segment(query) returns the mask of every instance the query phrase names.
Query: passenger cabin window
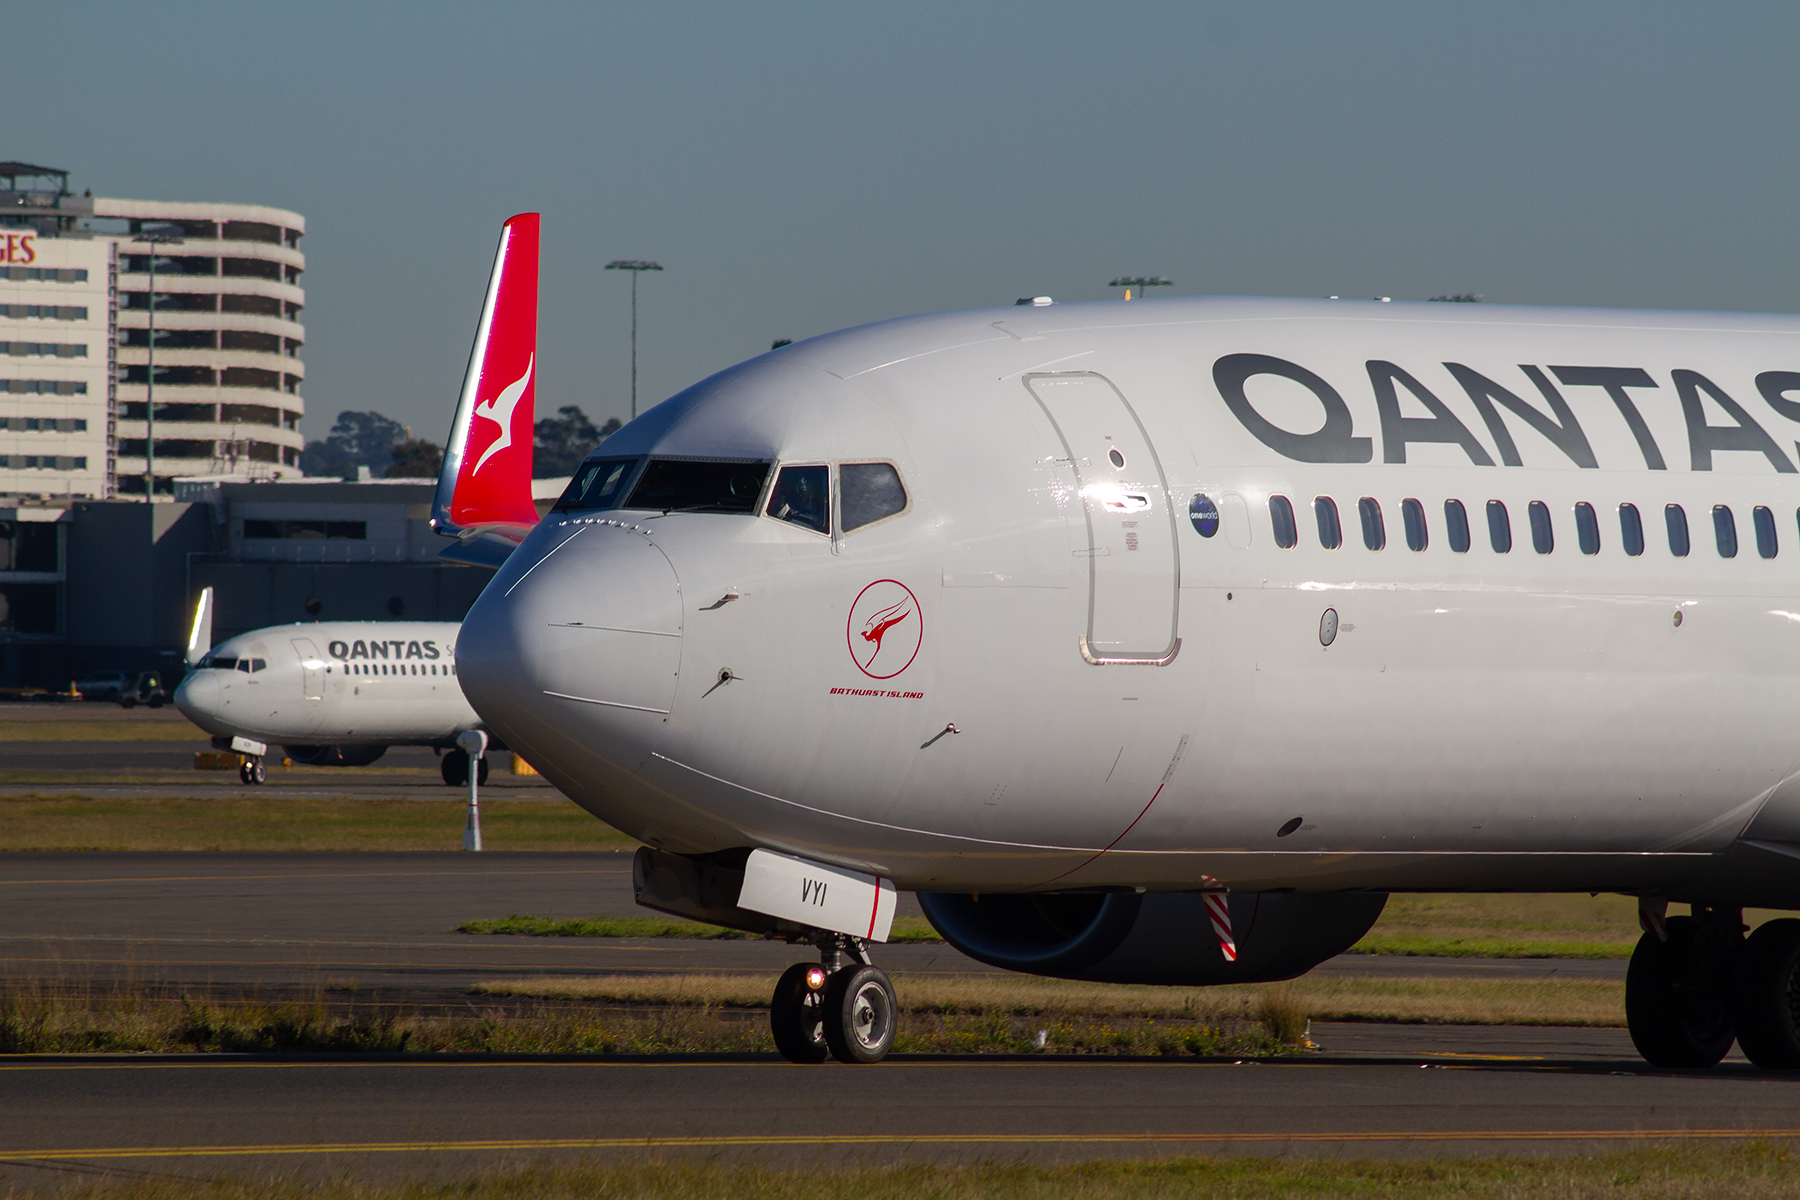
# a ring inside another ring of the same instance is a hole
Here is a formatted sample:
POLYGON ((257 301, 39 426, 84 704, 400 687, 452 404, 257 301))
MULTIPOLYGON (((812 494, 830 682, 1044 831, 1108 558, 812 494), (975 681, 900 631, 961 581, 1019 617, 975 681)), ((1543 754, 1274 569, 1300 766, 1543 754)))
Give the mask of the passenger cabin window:
POLYGON ((1550 513, 1547 505, 1540 501, 1531 501, 1528 506, 1528 517, 1534 550, 1541 555, 1552 553, 1554 547, 1554 537, 1550 513))
POLYGON ((1318 534, 1322 547, 1328 549, 1336 549, 1341 546, 1342 536, 1338 510, 1334 500, 1330 497, 1320 496, 1314 500, 1315 516, 1318 534))
POLYGON ((1578 502, 1575 506, 1574 511, 1580 552, 1585 555, 1597 555, 1600 548, 1600 536, 1596 511, 1592 505, 1586 502, 1578 502))
POLYGON ((1471 545, 1471 532, 1465 507, 1460 500, 1450 499, 1444 504, 1447 535, 1452 551, 1459 554, 1468 552, 1471 545))
POLYGON ((1712 510, 1712 515, 1717 549, 1721 558, 1735 558, 1738 550, 1738 543, 1734 516, 1730 508, 1724 505, 1715 505, 1712 510))
POLYGON ((1753 522, 1759 556, 1765 559, 1774 559, 1778 552, 1778 542, 1776 524, 1772 511, 1764 506, 1756 506, 1753 511, 1753 522))
POLYGON ((753 514, 769 470, 768 462, 690 458, 652 458, 644 467, 624 507, 678 512, 753 514))
POLYGON ((1270 495, 1269 504, 1274 539, 1277 545, 1284 549, 1292 549, 1297 543, 1297 528, 1295 515, 1290 499, 1281 495, 1270 495))
POLYGON ((902 512, 907 506, 907 495, 896 468, 887 462, 845 463, 840 466, 840 504, 842 528, 846 532, 861 528, 902 512))
POLYGON ((1420 501, 1413 498, 1403 499, 1401 504, 1405 536, 1409 549, 1415 552, 1422 552, 1428 548, 1429 539, 1424 509, 1420 501))
POLYGON ((637 458, 601 459, 584 463, 578 469, 552 511, 559 512, 593 511, 618 507, 625 494, 625 489, 641 460, 637 458))
POLYGON ((823 465, 785 466, 779 472, 766 509, 769 516, 821 534, 828 534, 830 529, 829 484, 829 468, 823 465))
POLYGON ((1684 510, 1679 505, 1670 504, 1665 507, 1665 520, 1670 552, 1674 557, 1686 557, 1690 550, 1689 532, 1684 510))
POLYGON ((1497 554, 1508 554, 1512 547, 1512 536, 1509 516, 1503 501, 1491 500, 1485 505, 1492 549, 1497 554))
POLYGON ((1382 550, 1385 546, 1385 529, 1383 512, 1378 501, 1370 497, 1362 497, 1357 504, 1361 523, 1363 538, 1366 548, 1372 551, 1382 550))
POLYGON ((1619 513, 1622 545, 1628 556, 1641 556, 1645 549, 1644 532, 1640 512, 1634 504, 1624 503, 1619 506, 1619 513))

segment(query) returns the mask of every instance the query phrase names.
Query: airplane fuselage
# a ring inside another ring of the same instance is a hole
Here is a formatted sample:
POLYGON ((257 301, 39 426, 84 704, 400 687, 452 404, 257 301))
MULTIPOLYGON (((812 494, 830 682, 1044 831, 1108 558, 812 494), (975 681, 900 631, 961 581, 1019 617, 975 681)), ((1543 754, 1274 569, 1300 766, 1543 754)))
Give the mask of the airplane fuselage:
POLYGON ((480 724, 458 685, 454 647, 459 625, 452 622, 323 622, 270 627, 239 635, 213 648, 176 692, 175 703, 194 722, 217 736, 240 736, 282 745, 452 745, 456 734, 480 724))
POLYGON ((1235 890, 1568 889, 1745 895, 1800 906, 1800 787, 1786 782, 1800 764, 1800 374, 1800 322, 1788 317, 1349 302, 1176 299, 957 313, 888 322, 784 348, 695 385, 610 438, 589 462, 624 464, 616 493, 549 515, 502 568, 461 626, 462 681, 482 719, 578 804, 653 845, 691 855, 755 845, 864 871, 925 891, 1193 888, 1218 880, 1235 890), (633 490, 663 460, 768 464, 746 511, 668 511, 633 490), (904 507, 846 530, 877 463, 897 471, 904 507), (811 485, 833 509, 822 523, 804 499, 811 485))

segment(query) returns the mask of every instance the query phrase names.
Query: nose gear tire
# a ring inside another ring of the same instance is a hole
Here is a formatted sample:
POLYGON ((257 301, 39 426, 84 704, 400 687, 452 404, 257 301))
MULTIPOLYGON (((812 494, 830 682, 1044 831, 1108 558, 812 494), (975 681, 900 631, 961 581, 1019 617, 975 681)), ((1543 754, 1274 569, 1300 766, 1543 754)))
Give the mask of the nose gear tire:
POLYGON ((1708 1068, 1717 1064, 1730 1049, 1734 1039, 1728 996, 1731 975, 1726 962, 1716 962, 1702 942, 1700 931, 1692 918, 1668 918, 1666 943, 1645 933, 1632 954, 1626 981, 1626 1016, 1631 1039, 1642 1057, 1655 1066, 1666 1068, 1708 1068))
POLYGON ((824 1035, 832 1056, 844 1063, 874 1063, 884 1058, 892 1047, 898 1019, 898 1005, 891 982, 884 972, 874 966, 855 965, 845 967, 832 975, 824 990, 824 1035))
POLYGON ((815 1064, 824 1062, 829 1052, 824 1031, 824 989, 814 990, 807 986, 807 976, 815 965, 803 962, 791 965, 780 978, 775 989, 770 1009, 771 1031, 778 1051, 789 1062, 815 1064))
POLYGON ((1732 1018, 1740 1048, 1755 1065, 1767 1069, 1800 1069, 1800 919, 1779 919, 1762 924, 1746 940, 1733 983, 1732 1018))

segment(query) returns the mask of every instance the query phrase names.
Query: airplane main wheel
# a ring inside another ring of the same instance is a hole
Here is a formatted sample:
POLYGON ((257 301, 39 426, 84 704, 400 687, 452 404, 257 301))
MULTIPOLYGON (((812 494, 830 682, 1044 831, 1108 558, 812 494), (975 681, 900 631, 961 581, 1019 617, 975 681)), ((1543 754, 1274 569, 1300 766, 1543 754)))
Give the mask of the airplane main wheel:
POLYGON ((1755 1065, 1768 1069, 1800 1069, 1800 919, 1779 919, 1760 926, 1747 938, 1733 983, 1732 1020, 1740 1048, 1755 1065))
POLYGON ((1717 1064, 1730 1049, 1734 1039, 1727 994, 1731 975, 1704 950, 1699 927, 1691 917, 1670 917, 1666 923, 1668 940, 1664 942, 1647 933, 1641 937, 1628 966, 1625 1001, 1628 1028, 1635 1047, 1650 1064, 1666 1068, 1708 1068, 1717 1064))
POLYGON ((771 1031, 778 1050, 789 1062, 815 1064, 824 1062, 829 1052, 824 1030, 824 993, 827 980, 823 968, 817 964, 795 963, 785 971, 776 985, 770 1009, 771 1031))
POLYGON ((240 781, 246 785, 259 785, 266 782, 266 768, 261 758, 252 756, 245 759, 240 765, 240 781))
POLYGON ((875 1063, 885 1057, 892 1046, 897 1029, 898 1004, 891 982, 884 972, 872 965, 845 967, 832 975, 825 988, 823 1008, 825 1039, 833 1057, 844 1063, 875 1063))

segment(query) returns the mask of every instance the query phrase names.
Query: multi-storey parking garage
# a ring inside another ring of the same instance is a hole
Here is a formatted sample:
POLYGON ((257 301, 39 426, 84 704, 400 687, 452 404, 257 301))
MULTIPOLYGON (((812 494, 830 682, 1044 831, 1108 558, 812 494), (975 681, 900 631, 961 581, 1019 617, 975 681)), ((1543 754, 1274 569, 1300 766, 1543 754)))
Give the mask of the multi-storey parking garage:
POLYGON ((124 220, 128 229, 118 237, 118 361, 117 488, 123 494, 143 494, 147 459, 147 405, 154 357, 155 426, 154 467, 157 492, 172 492, 174 477, 225 472, 269 477, 298 474, 298 458, 304 442, 300 433, 304 292, 298 284, 306 262, 298 247, 305 221, 298 213, 261 206, 94 198, 94 218, 124 220), (148 226, 166 235, 172 226, 181 230, 179 243, 154 245, 133 240, 148 226), (151 250, 155 251, 155 312, 151 313, 151 250))
POLYGON ((111 199, 72 194, 64 170, 0 162, 0 496, 63 498, 144 496, 152 472, 155 495, 171 495, 176 477, 222 475, 270 479, 299 473, 304 290, 298 284, 306 262, 298 247, 305 221, 298 213, 253 205, 111 199))

